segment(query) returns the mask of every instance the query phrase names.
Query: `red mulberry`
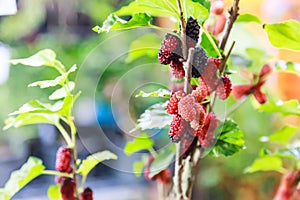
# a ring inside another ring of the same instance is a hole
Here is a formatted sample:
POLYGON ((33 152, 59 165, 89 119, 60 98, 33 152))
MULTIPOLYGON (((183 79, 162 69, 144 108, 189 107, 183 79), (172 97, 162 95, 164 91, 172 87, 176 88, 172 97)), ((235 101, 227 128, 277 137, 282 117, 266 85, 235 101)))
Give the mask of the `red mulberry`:
POLYGON ((178 112, 184 120, 189 121, 193 121, 197 116, 197 110, 195 108, 195 104, 196 102, 194 97, 190 95, 183 97, 178 104, 178 112))
POLYGON ((222 100, 224 100, 228 98, 232 90, 232 86, 231 81, 228 75, 225 75, 221 77, 221 81, 217 88, 216 93, 218 97, 222 100))
POLYGON ((73 180, 74 179, 68 178, 66 179, 64 179, 64 181, 62 183, 60 190, 62 198, 62 200, 74 200, 75 198, 74 199, 75 188, 75 184, 73 180))
POLYGON ((169 136, 172 140, 174 142, 178 142, 181 138, 185 132, 185 130, 186 122, 177 114, 175 115, 174 115, 172 120, 169 132, 169 136))
POLYGON ((176 96, 176 94, 173 94, 168 103, 166 109, 167 113, 172 114, 177 114, 178 112, 178 104, 179 100, 176 96))
POLYGON ((92 190, 88 187, 86 188, 85 188, 83 192, 79 195, 79 200, 93 200, 93 194, 92 190))
POLYGON ((161 47, 158 54, 158 60, 159 60, 161 64, 170 64, 171 60, 175 60, 179 58, 181 53, 181 41, 177 36, 168 33, 165 37, 164 41, 162 42, 161 47))
POLYGON ((56 157, 56 170, 61 171, 59 172, 64 172, 71 173, 72 171, 71 162, 72 150, 70 148, 60 147, 57 152, 56 157))
POLYGON ((153 177, 155 179, 159 181, 164 185, 168 185, 171 181, 171 173, 169 169, 165 169, 161 171, 158 174, 153 177))
POLYGON ((171 60, 170 65, 170 66, 172 70, 172 74, 175 78, 179 79, 184 77, 185 76, 185 72, 183 67, 183 63, 178 60, 171 60))
POLYGON ((201 83, 200 86, 199 86, 194 90, 192 92, 192 96, 194 96, 196 98, 197 102, 201 103, 208 95, 208 91, 207 87, 205 83, 201 83))
POLYGON ((209 147, 213 142, 214 136, 214 134, 219 122, 216 116, 213 112, 210 112, 207 116, 205 120, 204 125, 202 129, 202 131, 198 138, 201 145, 201 146, 205 147, 209 147))

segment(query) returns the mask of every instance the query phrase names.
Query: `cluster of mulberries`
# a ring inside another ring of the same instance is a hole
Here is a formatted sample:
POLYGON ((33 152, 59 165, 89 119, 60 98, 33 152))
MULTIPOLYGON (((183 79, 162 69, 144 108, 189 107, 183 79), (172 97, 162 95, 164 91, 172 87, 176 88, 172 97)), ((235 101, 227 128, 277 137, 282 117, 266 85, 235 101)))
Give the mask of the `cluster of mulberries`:
POLYGON ((153 156, 149 156, 148 159, 148 161, 144 169, 144 176, 148 181, 152 181, 156 180, 160 182, 164 185, 168 185, 171 181, 171 172, 168 168, 161 171, 159 173, 152 177, 150 177, 150 166, 154 160, 154 158, 153 156))
POLYGON ((183 157, 186 157, 190 151, 192 151, 196 144, 195 140, 199 140, 200 144, 205 147, 209 146, 213 141, 214 134, 210 134, 216 129, 215 124, 218 124, 217 118, 212 118, 215 120, 211 120, 211 116, 215 116, 212 112, 207 114, 206 113, 206 108, 202 102, 207 98, 208 94, 208 90, 206 85, 202 84, 193 90, 192 94, 186 95, 181 91, 175 92, 170 99, 167 105, 166 110, 168 113, 174 115, 171 123, 169 132, 169 136, 173 142, 177 142, 181 140, 183 143, 183 157), (210 126, 213 121, 214 125, 210 126))
MULTIPOLYGON (((57 152, 56 155, 56 164, 55 166, 57 171, 66 173, 70 173, 69 174, 73 172, 73 168, 71 164, 72 158, 72 150, 69 148, 64 147, 60 147, 57 152)), ((62 199, 63 200, 75 200, 75 194, 76 186, 74 180, 70 178, 59 176, 57 177, 56 178, 56 183, 60 184, 60 191, 62 199)), ((91 189, 90 188, 86 188, 79 196, 79 200, 93 200, 93 194, 91 189)))

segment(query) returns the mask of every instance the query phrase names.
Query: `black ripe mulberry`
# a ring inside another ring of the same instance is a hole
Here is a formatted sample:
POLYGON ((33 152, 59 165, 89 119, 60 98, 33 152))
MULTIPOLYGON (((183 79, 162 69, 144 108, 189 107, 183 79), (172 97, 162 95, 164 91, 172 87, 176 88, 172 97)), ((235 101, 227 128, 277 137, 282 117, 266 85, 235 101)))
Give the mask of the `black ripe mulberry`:
POLYGON ((187 42, 187 46, 190 48, 194 48, 196 45, 198 41, 199 37, 200 27, 197 21, 191 17, 189 17, 187 21, 186 30, 187 42))
POLYGON ((208 57, 206 53, 203 48, 196 47, 194 51, 194 54, 192 66, 192 77, 194 78, 198 78, 203 73, 204 69, 206 66, 208 61, 208 57))
POLYGON ((179 56, 181 53, 181 41, 177 36, 168 33, 165 37, 162 43, 161 42, 161 47, 158 54, 158 59, 161 64, 171 64, 169 63, 173 60, 177 60, 181 57, 179 56))
POLYGON ((56 157, 56 170, 62 172, 71 173, 72 171, 71 162, 72 150, 70 148, 60 147, 57 152, 56 157))

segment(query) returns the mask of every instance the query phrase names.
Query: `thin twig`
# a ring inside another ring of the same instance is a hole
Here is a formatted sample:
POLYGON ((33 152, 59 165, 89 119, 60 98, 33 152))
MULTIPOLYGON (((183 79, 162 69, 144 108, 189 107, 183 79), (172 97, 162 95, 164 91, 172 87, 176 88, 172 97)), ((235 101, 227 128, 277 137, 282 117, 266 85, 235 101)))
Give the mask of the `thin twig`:
POLYGON ((183 14, 182 6, 180 0, 176 0, 178 8, 178 11, 180 15, 180 23, 181 33, 182 49, 183 60, 186 60, 187 58, 187 53, 186 36, 186 24, 183 14))
POLYGON ((226 56, 223 57, 223 60, 221 64, 219 72, 220 72, 220 74, 221 76, 224 72, 228 58, 230 57, 232 51, 235 44, 235 42, 234 40, 226 56))
POLYGON ((184 91, 187 94, 191 93, 190 92, 190 83, 192 71, 192 63, 194 55, 194 48, 190 48, 189 51, 188 57, 186 62, 184 62, 184 67, 186 71, 185 70, 185 74, 184 91))
POLYGON ((220 45, 220 49, 224 51, 225 47, 231 31, 234 23, 237 18, 239 14, 238 15, 239 7, 239 0, 234 0, 233 4, 230 10, 229 11, 230 16, 229 17, 229 22, 228 20, 226 31, 224 35, 220 45))

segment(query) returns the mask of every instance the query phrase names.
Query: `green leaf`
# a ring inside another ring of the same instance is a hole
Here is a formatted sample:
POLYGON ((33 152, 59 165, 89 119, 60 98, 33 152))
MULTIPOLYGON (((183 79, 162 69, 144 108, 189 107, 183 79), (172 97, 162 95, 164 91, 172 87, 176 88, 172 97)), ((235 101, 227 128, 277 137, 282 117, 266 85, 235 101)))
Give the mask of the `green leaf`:
MULTIPOLYGON (((55 100, 64 98, 68 95, 65 88, 63 87, 62 87, 58 89, 53 92, 49 97, 50 100, 55 100)), ((71 92, 72 91, 73 91, 75 87, 75 83, 71 81, 69 81, 67 85, 67 86, 71 92)))
POLYGON ((141 91, 134 97, 138 98, 136 97, 155 97, 170 98, 172 93, 168 90, 160 88, 160 89, 157 90, 149 93, 143 92, 145 91, 141 91))
POLYGON ((210 0, 192 0, 193 2, 197 2, 204 6, 208 11, 210 10, 211 4, 210 0))
POLYGON ((217 128, 216 133, 220 133, 220 135, 215 145, 212 150, 212 154, 217 157, 222 155, 225 156, 229 156, 234 154, 238 152, 244 148, 244 136, 242 132, 239 128, 238 126, 233 120, 227 119, 226 121, 217 128))
POLYGON ((178 14, 176 2, 175 0, 162 1, 160 0, 136 0, 132 2, 127 6, 122 7, 122 8, 118 11, 114 13, 120 16, 128 15, 132 15, 136 13, 147 13, 151 15, 152 16, 174 16, 175 18, 179 16, 178 14))
POLYGON ((240 14, 237 19, 236 22, 254 22, 260 24, 262 23, 260 19, 256 16, 252 14, 240 14))
POLYGON ((27 86, 30 87, 34 87, 39 86, 37 87, 44 88, 53 87, 59 85, 63 86, 69 75, 71 73, 75 71, 76 71, 77 68, 76 65, 74 65, 67 71, 69 72, 64 73, 61 75, 57 77, 53 80, 47 80, 37 81, 32 83, 27 86))
POLYGON ((246 169, 245 172, 250 173, 256 172, 259 171, 276 171, 284 174, 285 170, 282 166, 282 160, 276 156, 268 155, 265 156, 261 157, 257 159, 253 162, 251 166, 246 169))
POLYGON ((58 114, 36 113, 32 113, 28 112, 30 113, 24 113, 20 114, 16 117, 11 117, 6 120, 5 121, 5 126, 2 130, 6 130, 12 127, 18 128, 19 127, 27 125, 38 124, 44 123, 56 125, 59 121, 59 116, 58 114))
MULTIPOLYGON (((206 54, 210 57, 218 57, 218 54, 213 47, 210 42, 210 41, 205 33, 204 32, 201 36, 201 41, 200 46, 205 50, 206 54)), ((209 32, 208 34, 210 34, 210 35, 214 41, 216 45, 217 46, 218 46, 217 41, 217 39, 212 35, 213 34, 209 32)))
POLYGON ((18 110, 13 112, 9 114, 10 116, 15 115, 26 113, 38 112, 53 113, 61 109, 61 105, 58 103, 57 103, 53 105, 47 103, 43 103, 37 100, 32 100, 28 102, 21 106, 18 110))
POLYGON ((293 99, 295 100, 284 101, 280 100, 276 101, 275 100, 269 101, 266 103, 259 106, 261 107, 258 107, 258 110, 272 113, 277 112, 283 115, 283 116, 292 115, 300 116, 300 107, 298 101, 298 100, 293 99))
POLYGON ((288 20, 281 23, 270 24, 266 24, 263 26, 265 30, 272 45, 278 48, 282 48, 287 49, 299 51, 300 49, 300 24, 298 21, 294 20, 288 20))
POLYGON ((60 186, 59 184, 55 185, 52 185, 48 188, 47 195, 50 200, 59 200, 61 199, 60 186))
POLYGON ((133 164, 133 168, 134 174, 137 176, 135 177, 140 177, 143 171, 143 169, 147 163, 148 161, 148 157, 150 157, 146 154, 143 154, 141 160, 139 161, 134 162, 133 164))
POLYGON ((204 23, 205 20, 209 17, 209 13, 208 9, 201 4, 197 2, 195 2, 191 0, 186 0, 186 8, 187 16, 191 16, 195 19, 197 19, 197 20, 200 24, 204 23))
POLYGON ((143 56, 156 57, 157 57, 157 53, 159 48, 160 48, 161 38, 156 35, 157 34, 151 33, 150 33, 139 38, 133 42, 131 43, 128 56, 126 59, 126 63, 129 63, 143 56))
POLYGON ((44 170, 45 166, 43 165, 41 160, 35 157, 29 157, 26 163, 24 163, 20 169, 13 172, 12 172, 10 177, 4 187, 5 192, 9 197, 10 198, 13 196, 27 184, 35 178, 42 174, 43 170, 44 170))
POLYGON ((143 132, 132 141, 126 143, 124 150, 124 152, 126 155, 130 155, 141 150, 148 150, 152 148, 154 144, 154 143, 146 132, 143 132))
POLYGON ((167 148, 163 149, 159 151, 157 156, 156 156, 154 160, 151 164, 150 167, 150 172, 149 177, 151 178, 157 174, 161 171, 165 169, 174 161, 174 157, 176 152, 176 149, 174 144, 172 144, 167 148))
POLYGON ((55 61, 56 56, 55 52, 49 49, 45 49, 38 52, 32 56, 27 58, 19 59, 14 59, 10 61, 13 65, 20 64, 36 67, 45 66, 51 66, 51 67, 55 65, 55 61))
POLYGON ((273 133, 273 134, 269 136, 269 141, 274 142, 278 142, 284 145, 288 143, 292 136, 298 132, 298 128, 296 127, 288 126, 284 126, 283 128, 275 133, 273 133))
POLYGON ((152 19, 152 17, 145 13, 137 13, 139 14, 134 14, 130 20, 128 21, 122 19, 117 16, 116 14, 112 14, 108 16, 108 18, 104 22, 102 27, 97 26, 93 28, 93 32, 94 31, 98 33, 107 32, 114 30, 122 30, 140 27, 145 26, 149 26, 152 19))
POLYGON ((142 130, 158 128, 159 129, 163 128, 171 124, 172 118, 173 117, 166 112, 166 108, 167 102, 163 102, 165 103, 158 103, 151 106, 142 114, 138 120, 137 128, 139 128, 142 130))
POLYGON ((116 160, 117 158, 117 156, 111 152, 106 150, 104 151, 95 153, 89 156, 84 160, 82 162, 78 170, 78 174, 79 173, 83 176, 87 176, 88 174, 96 165, 105 160, 112 160, 110 159, 116 160))

